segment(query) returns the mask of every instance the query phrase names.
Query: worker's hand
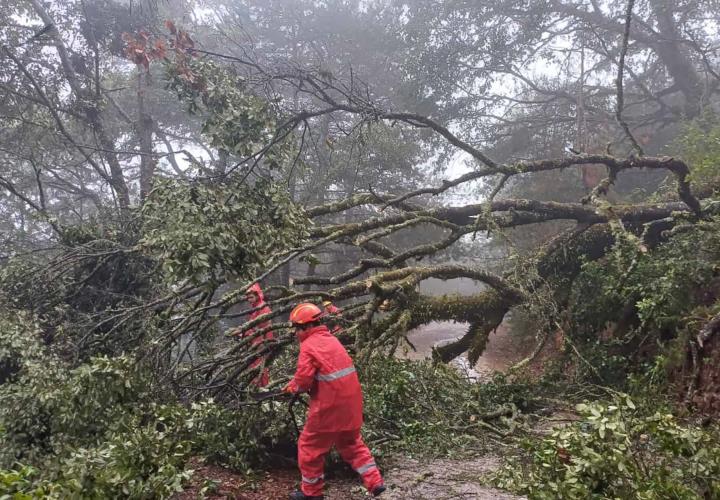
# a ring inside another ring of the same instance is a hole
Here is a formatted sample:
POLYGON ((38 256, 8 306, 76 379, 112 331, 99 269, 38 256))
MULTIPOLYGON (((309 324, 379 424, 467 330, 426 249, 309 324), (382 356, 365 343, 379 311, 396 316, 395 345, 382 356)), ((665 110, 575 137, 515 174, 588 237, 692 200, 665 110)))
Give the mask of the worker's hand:
POLYGON ((292 382, 290 382, 283 388, 283 392, 286 393, 291 394, 295 394, 296 392, 294 385, 292 382))

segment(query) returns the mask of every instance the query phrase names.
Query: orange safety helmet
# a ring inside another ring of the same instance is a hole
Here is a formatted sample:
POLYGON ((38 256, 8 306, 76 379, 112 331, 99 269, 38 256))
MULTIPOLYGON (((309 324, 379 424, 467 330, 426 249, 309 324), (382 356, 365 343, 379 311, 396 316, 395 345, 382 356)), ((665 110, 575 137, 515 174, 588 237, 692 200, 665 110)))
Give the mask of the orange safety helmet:
POLYGON ((300 303, 290 312, 290 322, 295 325, 304 325, 316 321, 322 317, 323 313, 319 307, 311 303, 300 303))

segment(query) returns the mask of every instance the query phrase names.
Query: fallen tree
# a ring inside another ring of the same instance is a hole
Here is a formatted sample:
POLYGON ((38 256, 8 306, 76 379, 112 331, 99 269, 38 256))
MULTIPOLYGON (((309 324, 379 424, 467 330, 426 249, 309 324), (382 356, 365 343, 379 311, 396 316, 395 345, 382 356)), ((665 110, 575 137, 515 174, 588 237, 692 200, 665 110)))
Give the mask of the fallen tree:
MULTIPOLYGON (((213 146, 242 155, 235 166, 217 175, 191 181, 158 182, 135 217, 123 215, 121 237, 57 227, 65 247, 49 265, 31 271, 34 286, 9 299, 21 306, 58 316, 39 290, 43 283, 61 283, 53 303, 66 303, 73 312, 74 327, 84 332, 71 340, 69 348, 87 354, 142 347, 140 355, 187 397, 237 395, 239 380, 249 380, 260 367, 249 368, 260 353, 270 362, 293 340, 283 316, 298 301, 333 300, 343 305, 344 336, 360 356, 394 353, 408 330, 435 320, 451 320, 469 324, 466 335, 435 350, 436 359, 447 362, 467 351, 472 364, 481 356, 489 335, 513 308, 522 307, 536 315, 539 352, 566 304, 569 290, 583 263, 602 258, 619 237, 632 239, 641 252, 673 236, 674 227, 692 225, 713 216, 717 207, 707 188, 700 199, 691 190, 689 166, 680 158, 644 156, 623 119, 621 97, 615 115, 633 153, 625 157, 577 152, 556 158, 499 163, 434 119, 421 115, 384 109, 361 81, 340 81, 325 74, 292 67, 275 70, 235 57, 222 57, 245 70, 243 78, 214 64, 183 32, 174 28, 174 60, 168 66, 169 86, 193 108, 205 111, 205 130, 213 146), (459 177, 403 193, 377 192, 372 186, 353 196, 300 210, 280 188, 285 171, 292 173, 303 150, 305 133, 324 117, 356 130, 383 122, 412 130, 422 128, 475 161, 476 169, 459 177), (567 228, 533 252, 515 254, 511 264, 492 269, 450 260, 446 252, 480 233, 500 239, 507 230, 558 222, 567 228), (516 176, 530 177, 545 172, 564 172, 589 165, 603 166, 608 174, 582 199, 574 203, 500 197, 503 187, 516 176), (653 201, 611 204, 604 198, 622 172, 630 170, 666 171, 676 188, 653 201), (216 341, 217 326, 223 319, 243 317, 253 311, 241 309, 245 289, 283 269, 293 269, 291 283, 267 287, 271 312, 225 332, 225 341, 216 341), (418 284, 431 278, 446 280, 466 278, 482 283, 483 291, 470 296, 429 297, 418 292, 418 284), (439 201, 444 194, 475 181, 492 187, 485 202, 448 206, 439 201), (270 86, 290 89, 306 97, 296 100, 296 110, 273 111, 256 95, 257 89, 270 86), (338 273, 321 272, 314 254, 348 251, 353 262, 338 273), (103 308, 75 303, 89 289, 107 299, 103 308), (420 243, 407 246, 397 242, 409 231, 429 235, 420 243), (252 347, 252 340, 270 329, 281 335, 259 347, 252 347), (238 113, 254 117, 250 124, 230 118, 238 113), (120 265, 133 270, 125 276, 112 271, 120 265), (270 319, 272 327, 257 328, 270 319), (253 328, 253 335, 236 340, 253 328)), ((622 95, 622 65, 618 67, 618 95, 622 95)))

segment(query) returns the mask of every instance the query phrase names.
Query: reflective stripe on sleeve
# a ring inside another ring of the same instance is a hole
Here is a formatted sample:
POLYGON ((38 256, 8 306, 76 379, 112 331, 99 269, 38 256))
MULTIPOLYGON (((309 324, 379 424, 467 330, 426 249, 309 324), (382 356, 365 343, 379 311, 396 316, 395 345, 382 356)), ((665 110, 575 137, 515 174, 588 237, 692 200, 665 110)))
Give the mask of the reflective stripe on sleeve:
POLYGON ((355 469, 358 474, 363 475, 369 471, 375 468, 377 468, 376 464, 374 462, 370 462, 356 469, 355 469))
POLYGON ((356 370, 354 366, 350 366, 350 367, 334 372, 327 374, 316 374, 315 379, 319 381, 333 381, 351 374, 355 372, 356 370))

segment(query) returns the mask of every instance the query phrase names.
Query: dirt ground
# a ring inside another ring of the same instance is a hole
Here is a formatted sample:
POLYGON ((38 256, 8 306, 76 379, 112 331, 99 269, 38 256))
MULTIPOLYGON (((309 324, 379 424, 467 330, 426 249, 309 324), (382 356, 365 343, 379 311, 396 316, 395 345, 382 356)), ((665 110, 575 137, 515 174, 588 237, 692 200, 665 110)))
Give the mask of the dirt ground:
POLYGON ((403 459, 402 462, 386 471, 386 480, 389 487, 388 493, 382 497, 388 500, 414 499, 418 500, 433 499, 466 499, 489 500, 494 499, 503 500, 518 499, 519 497, 481 484, 481 478, 499 467, 500 463, 496 457, 479 457, 471 460, 458 460, 440 459, 420 462, 412 459, 403 459))
MULTIPOLYGON (((481 457, 469 460, 458 460, 440 459, 421 462, 410 458, 399 460, 383 471, 388 490, 379 498, 386 500, 425 500, 436 499, 511 500, 524 498, 481 485, 481 478, 499 466, 499 460, 494 457, 481 457)), ((297 487, 298 475, 296 470, 280 469, 266 472, 254 481, 246 480, 217 466, 205 466, 196 462, 191 465, 196 471, 190 487, 182 493, 175 496, 174 500, 187 500, 201 498, 200 489, 207 487, 204 498, 213 499, 261 500, 275 500, 284 499, 297 487)), ((328 473, 325 496, 326 500, 358 500, 370 498, 350 471, 328 473)))

